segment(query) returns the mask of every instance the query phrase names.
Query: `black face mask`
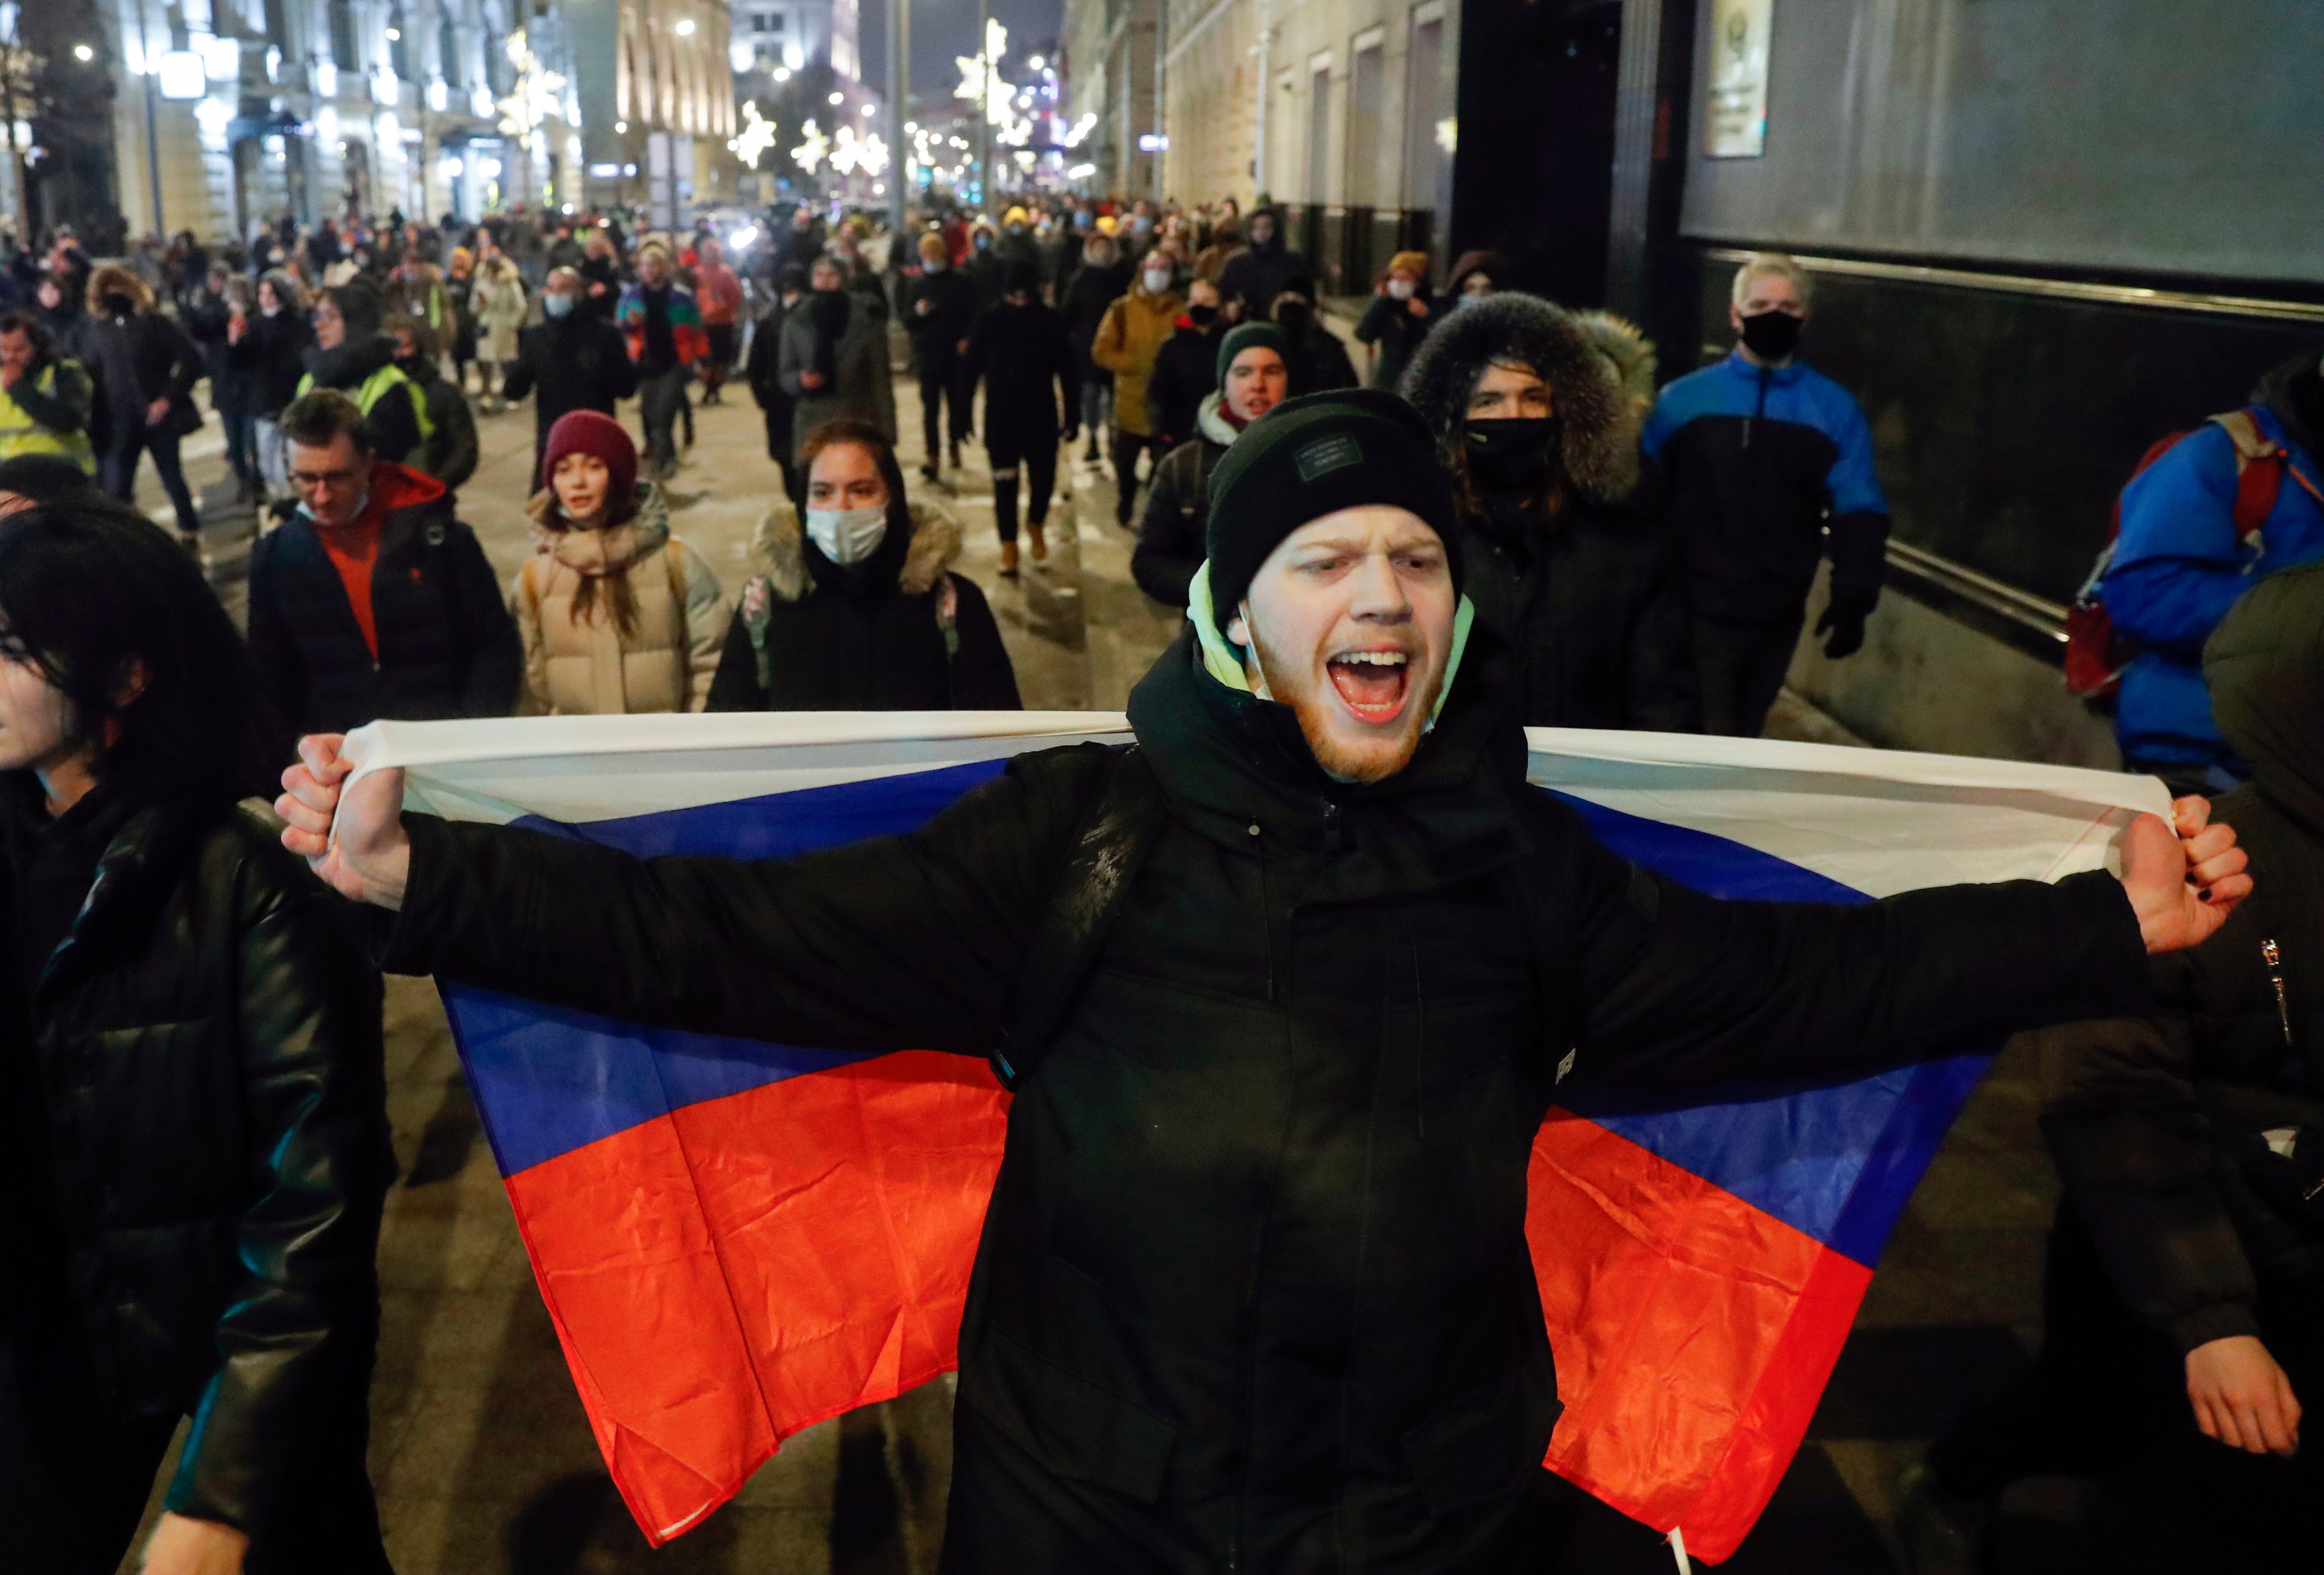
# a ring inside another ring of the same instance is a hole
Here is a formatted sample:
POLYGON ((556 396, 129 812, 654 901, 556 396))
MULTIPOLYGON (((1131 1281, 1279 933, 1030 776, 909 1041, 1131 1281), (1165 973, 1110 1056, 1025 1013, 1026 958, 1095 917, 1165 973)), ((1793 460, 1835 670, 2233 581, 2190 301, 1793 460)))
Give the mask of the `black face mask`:
POLYGON ((1219 313, 1219 307, 1207 305, 1192 305, 1186 309, 1189 319, 1196 327, 1208 328, 1216 319, 1219 313))
POLYGON ((134 314, 136 306, 134 299, 126 293, 114 292, 104 296, 104 304, 109 316, 124 318, 134 314))
POLYGON ((1519 419, 1469 419, 1462 426, 1463 452, 1468 471, 1487 487, 1495 490, 1521 491, 1537 487, 1548 473, 1560 428, 1555 418, 1519 419))
POLYGON ((1803 326, 1803 319, 1784 311, 1769 310, 1742 318, 1741 338, 1745 345, 1754 355, 1766 362, 1780 362, 1790 357, 1797 346, 1803 326))

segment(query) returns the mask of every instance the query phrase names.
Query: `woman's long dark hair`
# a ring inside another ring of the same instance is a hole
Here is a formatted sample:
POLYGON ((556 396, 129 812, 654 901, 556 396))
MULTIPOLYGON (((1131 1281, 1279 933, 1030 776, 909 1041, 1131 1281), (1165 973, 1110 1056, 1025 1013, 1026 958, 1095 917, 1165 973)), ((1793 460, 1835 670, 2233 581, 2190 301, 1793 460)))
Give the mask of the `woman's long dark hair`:
POLYGON ((135 511, 104 498, 54 502, 0 518, 0 656, 32 661, 71 705, 76 732, 95 749, 94 773, 101 783, 130 782, 154 798, 217 806, 270 792, 288 740, 262 698, 241 638, 185 548, 135 511), (124 697, 142 667, 143 686, 124 697))

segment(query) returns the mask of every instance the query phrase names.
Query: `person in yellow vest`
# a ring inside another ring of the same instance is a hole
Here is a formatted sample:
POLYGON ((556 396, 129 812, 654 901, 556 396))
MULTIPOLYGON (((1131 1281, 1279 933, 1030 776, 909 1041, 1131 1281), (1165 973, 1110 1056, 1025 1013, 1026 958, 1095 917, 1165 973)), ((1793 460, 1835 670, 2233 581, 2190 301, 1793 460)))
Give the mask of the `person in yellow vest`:
POLYGON ((721 585, 708 564, 669 532, 668 503, 658 484, 639 479, 637 448, 615 418, 584 409, 561 416, 547 437, 542 470, 548 483, 529 505, 537 552, 516 575, 511 600, 526 657, 521 713, 571 715, 694 712, 703 710, 725 644, 730 617, 721 585))
POLYGON ((94 475, 97 465, 88 430, 94 389, 88 373, 77 361, 54 354, 46 328, 31 313, 11 312, 0 317, 0 461, 33 454, 55 455, 73 461, 87 474, 94 475))
POLYGON ((371 432, 374 458, 401 465, 422 444, 431 428, 422 398, 395 364, 396 343, 382 330, 383 309, 379 295, 366 283, 353 282, 328 287, 318 294, 313 310, 314 339, 301 355, 306 370, 296 389, 300 397, 318 387, 345 392, 355 401, 371 432))

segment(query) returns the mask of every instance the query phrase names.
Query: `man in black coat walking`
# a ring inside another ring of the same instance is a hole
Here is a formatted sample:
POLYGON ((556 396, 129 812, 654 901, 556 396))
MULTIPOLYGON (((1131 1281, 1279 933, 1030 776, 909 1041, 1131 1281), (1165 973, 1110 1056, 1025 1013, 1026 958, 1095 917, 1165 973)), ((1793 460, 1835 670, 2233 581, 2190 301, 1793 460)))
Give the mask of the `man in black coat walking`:
POLYGON ((1193 436, 1168 453, 1156 468, 1131 565, 1133 577, 1148 595, 1170 606, 1187 606, 1191 584, 1206 554, 1212 474, 1244 428, 1286 399, 1288 387, 1287 347, 1277 326, 1265 321, 1237 325, 1217 341, 1213 381, 1219 386, 1199 402, 1193 436))
POLYGON ((905 281, 902 310, 922 407, 925 449, 922 474, 933 482, 947 450, 941 440, 944 413, 950 415, 950 462, 954 470, 960 466, 960 447, 971 426, 972 395, 962 369, 977 307, 974 288, 967 275, 951 268, 941 235, 925 234, 918 243, 919 274, 905 281))
POLYGON ((1065 408, 1064 440, 1070 443, 1075 434, 1072 407, 1074 382, 1072 354, 1061 318, 1038 299, 1037 271, 1032 264, 1011 263, 1001 304, 981 317, 973 331, 961 376, 964 392, 972 396, 979 379, 985 388, 985 445, 994 484, 995 524, 1001 541, 1001 573, 1008 576, 1018 572, 1018 508, 1021 468, 1028 531, 1036 561, 1047 557, 1044 529, 1056 482, 1062 397, 1065 408))
POLYGON ((101 478, 107 492, 123 502, 134 502, 139 457, 149 452, 174 509, 180 537, 190 548, 198 548, 200 517, 180 462, 179 441, 203 425, 189 394, 203 371, 199 351, 180 328, 153 311, 152 292, 131 270, 109 263, 89 276, 89 318, 78 334, 72 354, 88 367, 97 383, 95 425, 103 435, 98 449, 101 478))
POLYGON ((1444 318, 1407 366, 1402 391, 1434 432, 1461 506, 1471 594, 1480 620, 1512 647, 1519 716, 1529 725, 1696 731, 1700 724, 1679 544, 1661 516, 1658 474, 1638 452, 1638 414, 1610 361, 1573 318, 1546 300, 1505 291, 1444 318))
POLYGON ((1219 389, 1219 336, 1226 328, 1217 286, 1196 276, 1186 288, 1187 308, 1157 353, 1147 383, 1145 397, 1148 419, 1153 424, 1157 452, 1165 455, 1196 435, 1196 412, 1205 397, 1219 389))
POLYGON ((1097 333, 1113 302, 1128 293, 1133 274, 1129 262, 1120 259, 1115 238, 1101 233, 1092 235, 1083 244, 1080 262, 1060 294, 1058 304, 1074 358, 1073 364, 1079 400, 1078 424, 1088 428, 1089 447, 1084 459, 1096 464, 1100 436, 1110 426, 1112 373, 1096 365, 1091 354, 1097 333))
POLYGON ((502 396, 511 403, 536 391, 536 474, 550 428, 571 410, 588 409, 613 417, 618 401, 635 393, 639 377, 621 333, 602 314, 584 309, 583 279, 573 270, 558 269, 548 276, 541 297, 545 321, 520 331, 517 358, 506 373, 502 396))
POLYGON ((920 831, 799 861, 641 860, 582 842, 401 813, 400 778, 381 772, 347 789, 340 739, 308 738, 281 800, 288 843, 349 898, 398 909, 386 964, 632 1020, 792 1044, 931 1048, 990 1059, 1016 1098, 966 1304, 945 1568, 954 1570, 1502 1570, 1524 1567, 1531 1488, 1560 1410, 1524 1218, 1531 1145, 1557 1083, 1845 1073, 2016 1026, 2144 1006, 2147 951, 2194 944, 2249 889, 2232 836, 2184 801, 2179 839, 2150 817, 2126 834, 2123 874, 1924 891, 1850 907, 1713 901, 1604 851, 1574 812, 1523 782, 1524 738, 1506 713, 1489 633, 1455 647, 1463 555, 1431 436, 1393 395, 1358 390, 1278 406, 1229 454, 1188 628, 1132 695, 1133 751, 1084 746, 1026 756, 920 831))
POLYGON ((417 720, 510 715, 522 674, 521 642, 491 566, 469 527, 455 519, 444 486, 429 475, 377 458, 367 423, 352 400, 331 390, 302 395, 280 418, 299 506, 281 528, 257 539, 250 562, 249 640, 252 661, 278 713, 293 728, 345 730, 381 718, 417 720))

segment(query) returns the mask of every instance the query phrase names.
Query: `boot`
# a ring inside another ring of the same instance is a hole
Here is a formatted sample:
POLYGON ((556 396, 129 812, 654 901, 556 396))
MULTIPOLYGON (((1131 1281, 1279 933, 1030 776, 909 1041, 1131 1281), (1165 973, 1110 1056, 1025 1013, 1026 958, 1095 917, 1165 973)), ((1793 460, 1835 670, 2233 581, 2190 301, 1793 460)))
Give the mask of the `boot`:
POLYGON ((999 573, 1002 577, 1016 578, 1019 574, 1019 545, 1014 539, 1001 543, 999 573))
POLYGON ((1047 550, 1043 522, 1028 521, 1026 528, 1026 533, 1030 544, 1030 556, 1037 565, 1047 558, 1047 550))
POLYGON ((956 471, 962 467, 961 448, 961 440, 955 437, 949 445, 950 464, 953 469, 956 471))

